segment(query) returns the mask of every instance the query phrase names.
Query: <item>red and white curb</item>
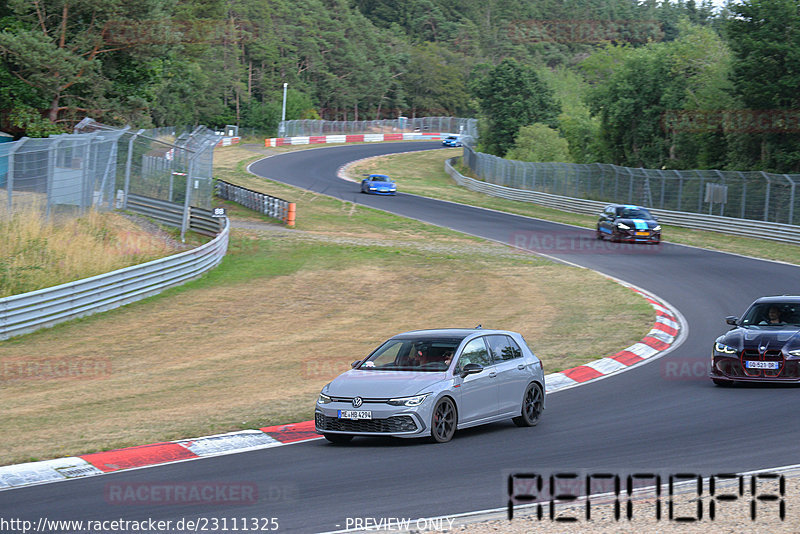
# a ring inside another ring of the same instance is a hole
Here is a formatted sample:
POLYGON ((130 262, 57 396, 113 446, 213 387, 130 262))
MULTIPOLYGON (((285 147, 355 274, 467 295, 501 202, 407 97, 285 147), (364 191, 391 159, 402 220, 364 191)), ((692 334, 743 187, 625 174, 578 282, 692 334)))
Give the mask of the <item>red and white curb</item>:
POLYGON ((248 451, 280 446, 321 437, 315 432, 313 420, 299 423, 262 428, 176 441, 151 444, 83 455, 0 467, 0 491, 19 487, 98 475, 124 470, 248 451))
MULTIPOLYGON (((297 423, 168 442, 157 443, 83 455, 0 467, 0 491, 26 486, 105 474, 125 470, 281 446, 321 438, 315 431, 314 420, 297 423)), ((552 393, 617 373, 663 354, 678 343, 685 334, 685 322, 680 314, 667 303, 642 290, 618 281, 638 293, 649 302, 656 312, 656 320, 651 330, 641 341, 613 355, 567 370, 545 376, 546 393, 552 393)))
POLYGON ((417 140, 440 140, 449 135, 456 135, 448 133, 397 133, 385 134, 351 134, 308 136, 299 136, 283 138, 269 138, 265 139, 265 147, 272 147, 294 145, 341 143, 364 142, 400 141, 417 140))
POLYGON ((546 392, 551 393, 620 372, 653 358, 662 355, 677 344, 687 329, 681 325, 686 323, 680 314, 667 303, 640 289, 620 281, 614 280, 642 296, 656 310, 656 319, 651 329, 641 341, 622 350, 611 356, 602 358, 586 364, 545 376, 546 392))

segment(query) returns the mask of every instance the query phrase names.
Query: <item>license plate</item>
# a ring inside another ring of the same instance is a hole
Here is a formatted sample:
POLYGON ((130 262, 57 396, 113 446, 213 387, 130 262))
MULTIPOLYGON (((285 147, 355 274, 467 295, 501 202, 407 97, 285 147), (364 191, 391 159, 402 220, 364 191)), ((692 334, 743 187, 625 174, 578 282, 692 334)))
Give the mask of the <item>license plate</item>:
POLYGON ((645 231, 637 231, 636 234, 638 236, 648 236, 649 234, 649 232, 645 231))
POLYGON ((779 362, 769 361, 746 361, 746 367, 750 369, 762 369, 775 370, 779 368, 779 362))
POLYGON ((345 410, 338 410, 338 418, 343 419, 359 420, 364 419, 372 419, 371 411, 345 410))

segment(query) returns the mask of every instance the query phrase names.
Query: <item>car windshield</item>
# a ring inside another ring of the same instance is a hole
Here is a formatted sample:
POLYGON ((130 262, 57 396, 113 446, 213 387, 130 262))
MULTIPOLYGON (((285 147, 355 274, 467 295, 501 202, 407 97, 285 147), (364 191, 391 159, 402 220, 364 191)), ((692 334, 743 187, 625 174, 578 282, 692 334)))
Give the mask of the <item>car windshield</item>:
POLYGON ((380 175, 376 175, 371 177, 371 180, 374 181, 384 182, 389 181, 389 177, 380 175))
POLYGON ((448 369, 452 360, 453 355, 463 338, 457 337, 450 338, 430 337, 415 337, 411 338, 394 338, 387 341, 377 349, 356 368, 360 370, 389 371, 407 371, 440 372, 448 369))
POLYGON ((651 214, 646 210, 642 208, 623 208, 620 213, 620 217, 624 218, 637 219, 652 219, 651 214))
POLYGON ((800 303, 777 303, 773 302, 755 304, 748 309, 741 321, 741 326, 764 326, 768 327, 779 326, 795 326, 800 327, 800 303))

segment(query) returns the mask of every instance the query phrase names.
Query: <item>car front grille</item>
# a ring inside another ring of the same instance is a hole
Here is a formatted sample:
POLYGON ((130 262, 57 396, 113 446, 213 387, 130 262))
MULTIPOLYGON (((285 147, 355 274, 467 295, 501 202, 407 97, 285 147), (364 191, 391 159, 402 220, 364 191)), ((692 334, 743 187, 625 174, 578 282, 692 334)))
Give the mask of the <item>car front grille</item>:
POLYGON ((780 350, 768 350, 762 353, 754 349, 745 349, 741 355, 741 364, 742 376, 752 377, 775 378, 796 378, 797 368, 795 364, 791 370, 792 374, 788 375, 789 369, 786 368, 783 356, 780 350), (750 369, 746 367, 746 361, 763 361, 778 362, 778 369, 750 369))
POLYGON ((341 419, 334 417, 330 417, 320 413, 316 413, 315 418, 316 427, 321 431, 332 431, 358 433, 394 433, 415 432, 418 428, 412 417, 407 415, 395 416, 384 419, 358 420, 341 419))

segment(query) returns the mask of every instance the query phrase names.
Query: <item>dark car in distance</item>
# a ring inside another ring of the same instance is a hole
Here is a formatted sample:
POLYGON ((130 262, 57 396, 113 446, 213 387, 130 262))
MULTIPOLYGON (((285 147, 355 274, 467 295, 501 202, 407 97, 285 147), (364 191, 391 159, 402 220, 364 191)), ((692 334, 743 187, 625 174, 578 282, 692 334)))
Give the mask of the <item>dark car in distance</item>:
POLYGON ((462 147, 463 145, 460 136, 451 135, 444 138, 442 142, 443 146, 456 147, 462 147))
POLYGON ((741 318, 730 316, 726 318, 726 323, 735 327, 715 340, 712 352, 710 378, 717 385, 723 386, 738 382, 771 382, 775 383, 800 382, 800 296, 771 296, 757 299, 747 310, 741 318))
POLYGON ((644 207, 632 205, 613 204, 605 207, 599 215, 596 231, 597 240, 607 237, 613 242, 638 242, 654 244, 660 243, 661 237, 661 227, 656 218, 644 207))

